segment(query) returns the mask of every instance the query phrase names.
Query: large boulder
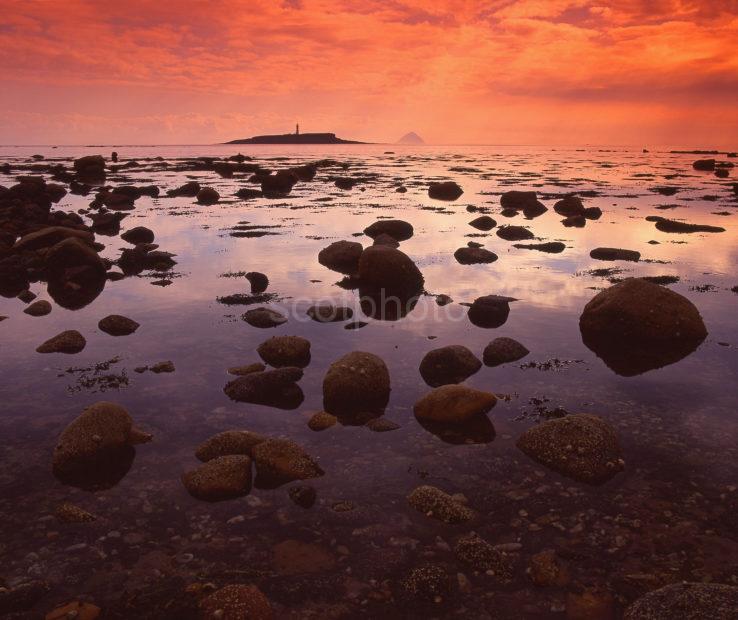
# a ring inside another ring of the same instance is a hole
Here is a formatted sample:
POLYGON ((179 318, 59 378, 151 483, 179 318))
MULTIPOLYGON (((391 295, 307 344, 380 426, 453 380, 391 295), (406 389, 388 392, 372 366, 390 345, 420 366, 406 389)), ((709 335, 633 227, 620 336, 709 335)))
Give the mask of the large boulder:
POLYGON ((297 383, 303 376, 302 368, 292 367, 286 367, 272 370, 251 373, 241 376, 231 381, 225 386, 224 391, 229 398, 236 401, 275 407, 282 409, 296 409, 304 399, 304 395, 297 383))
POLYGON ((450 181, 444 182, 437 182, 429 184, 428 194, 431 199, 451 201, 458 199, 463 194, 463 190, 456 182, 450 181))
POLYGON ((468 314, 469 319, 475 326, 486 328, 495 328, 499 327, 505 323, 509 315, 510 310, 509 303, 517 300, 510 297, 495 295, 485 295, 474 300, 469 309, 468 314))
POLYGON ((649 592, 638 599, 628 608, 623 616, 624 620, 736 620, 738 616, 738 587, 724 584, 680 582, 649 592))
POLYGON ((478 371, 482 365, 481 361, 466 347, 461 345, 451 345, 429 351, 423 358, 419 366, 420 373, 426 383, 432 387, 436 387, 447 384, 455 384, 460 383, 478 371))
POLYGON ((148 228, 141 226, 137 226, 126 231, 122 234, 120 236, 123 240, 134 245, 141 243, 153 243, 155 238, 154 232, 148 228))
POLYGON ((377 289, 383 289, 389 295, 411 293, 418 293, 422 290, 424 279, 420 271, 412 260, 400 250, 385 245, 375 245, 365 249, 361 255, 359 262, 359 278, 364 285, 377 289))
POLYGON ((114 403, 102 401, 87 407, 62 433, 53 452, 53 472, 63 482, 84 488, 108 488, 116 483, 128 471, 133 457, 133 445, 150 441, 151 436, 135 428, 132 420, 126 409, 114 403))
POLYGON ((433 390, 421 398, 414 406, 414 415, 420 420, 444 423, 465 423, 477 416, 483 415, 493 408, 497 400, 494 394, 475 389, 464 385, 453 385, 444 385, 433 390))
POLYGON ((494 253, 483 248, 473 247, 463 247, 458 249, 454 253, 454 257, 459 263, 464 265, 475 264, 486 264, 494 262, 498 259, 498 256, 494 253))
POLYGON ((502 226, 496 232, 497 236, 508 241, 518 241, 532 239, 536 236, 528 229, 520 226, 502 226))
POLYGON ((342 240, 337 241, 322 249, 318 255, 318 262, 322 265, 334 271, 346 274, 354 274, 358 272, 359 265, 359 261, 363 251, 363 247, 360 243, 342 240))
POLYGON ((78 238, 67 238, 50 248, 45 254, 43 267, 45 275, 48 280, 48 292, 57 304, 67 309, 74 310, 84 307, 97 297, 104 288, 106 280, 106 267, 94 249, 78 238))
POLYGON ((288 196, 293 187, 299 180, 298 176, 292 171, 284 170, 272 175, 265 176, 261 178, 261 186, 264 197, 271 198, 282 198, 288 196))
POLYGON ((584 308, 579 323, 584 344, 600 357, 613 371, 623 376, 632 376, 677 362, 693 352, 707 336, 707 330, 697 308, 685 297, 666 288, 639 278, 629 278, 597 294, 584 308))
POLYGON ((497 224, 495 220, 491 216, 483 215, 469 222, 469 225, 476 229, 484 231, 488 231, 494 228, 497 224))
POLYGON ((195 455, 200 461, 207 462, 218 457, 229 455, 241 455, 252 456, 253 448, 258 444, 267 440, 266 436, 251 431, 239 430, 229 430, 216 434, 200 444, 196 450, 195 455))
POLYGON ((518 439, 517 445, 523 452, 536 461, 567 477, 590 484, 600 484, 610 479, 624 468, 618 438, 614 429, 602 418, 588 414, 571 414, 562 418, 546 421, 525 431, 518 439))
POLYGON ((567 217, 574 216, 584 216, 585 212, 585 207, 580 198, 575 196, 568 196, 554 203, 554 211, 559 214, 567 217))
POLYGON ((410 223, 402 220, 379 220, 364 229, 364 233, 373 239, 375 239, 383 234, 388 235, 398 241, 403 241, 412 237, 414 232, 413 227, 410 223))
POLYGON ((519 342, 509 337, 501 337, 495 339, 486 346, 483 352, 483 361, 486 366, 494 367, 506 363, 517 361, 528 355, 529 351, 526 347, 519 342))
POLYGON ((202 464, 195 469, 183 474, 182 481, 189 494, 198 499, 211 502, 221 501, 244 496, 250 492, 252 479, 251 466, 251 459, 245 455, 226 455, 214 458, 202 464))
POLYGON ((269 439, 254 446, 252 453, 257 472, 255 483, 258 488, 274 488, 291 481, 315 478, 322 476, 324 472, 313 458, 304 451, 302 447, 289 439, 269 439))
POLYGON ((206 205, 211 205, 216 203, 219 201, 220 197, 219 193, 213 188, 205 187, 200 190, 197 195, 196 199, 199 204, 206 205))
POLYGON ((73 166, 79 180, 90 183, 96 183, 104 180, 105 176, 105 159, 100 155, 83 156, 73 161, 73 166))
POLYGON ((501 205, 504 211, 514 213, 522 210, 525 217, 529 219, 539 216, 546 212, 547 208, 538 200, 536 192, 530 191, 510 190, 502 194, 500 198, 501 205))
POLYGON ((311 345, 307 339, 297 336, 275 336, 258 345, 257 351, 261 358, 268 364, 276 368, 288 366, 303 368, 309 364, 311 357, 310 349, 311 345))
POLYGON ((330 365, 323 382, 323 405, 326 412, 339 416, 366 412, 381 413, 388 404, 390 393, 390 377, 387 367, 382 359, 371 353, 355 351, 345 355, 330 365))
POLYGON ((86 347, 86 341, 83 335, 76 330, 66 330, 44 342, 35 349, 39 353, 54 353, 75 354, 80 352, 86 347))

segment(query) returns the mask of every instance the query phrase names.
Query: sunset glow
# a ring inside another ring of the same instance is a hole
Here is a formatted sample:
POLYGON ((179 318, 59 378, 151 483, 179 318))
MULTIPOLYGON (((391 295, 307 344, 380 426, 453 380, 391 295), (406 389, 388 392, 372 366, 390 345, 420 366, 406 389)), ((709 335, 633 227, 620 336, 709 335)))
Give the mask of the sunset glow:
POLYGON ((344 138, 391 143, 408 131, 416 131, 430 143, 676 145, 707 148, 734 147, 738 136, 738 55, 738 1, 622 0, 605 3, 594 0, 448 1, 402 0, 176 1, 130 0, 125 2, 6 0, 0 13, 0 59, 4 80, 0 102, 0 142, 4 144, 98 143, 212 143, 262 133, 285 133, 298 121, 306 131, 333 131, 344 138))

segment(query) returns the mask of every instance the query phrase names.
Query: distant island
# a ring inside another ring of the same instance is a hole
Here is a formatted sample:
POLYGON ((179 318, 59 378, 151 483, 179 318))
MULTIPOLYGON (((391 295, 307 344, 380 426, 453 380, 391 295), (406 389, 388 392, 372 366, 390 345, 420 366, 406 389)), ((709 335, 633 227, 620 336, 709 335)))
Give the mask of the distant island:
POLYGON ((417 133, 413 132, 409 132, 400 138, 397 142, 398 144, 421 145, 426 143, 417 133))
POLYGON ((226 144, 364 144, 363 142, 338 138, 334 133, 300 133, 298 123, 295 133, 285 134, 254 136, 250 138, 239 139, 226 142, 226 144))

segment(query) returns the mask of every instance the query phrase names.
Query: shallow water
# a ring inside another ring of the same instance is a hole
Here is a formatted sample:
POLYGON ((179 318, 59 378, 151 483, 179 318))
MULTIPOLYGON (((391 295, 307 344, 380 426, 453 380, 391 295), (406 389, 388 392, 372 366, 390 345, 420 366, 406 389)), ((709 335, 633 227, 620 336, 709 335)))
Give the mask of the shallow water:
MULTIPOLYGON (((258 583, 281 617, 418 616, 559 617, 582 589, 595 588, 617 613, 642 592, 678 580, 738 583, 736 500, 738 473, 738 326, 736 197, 728 180, 692 170, 693 155, 614 149, 342 146, 328 147, 116 147, 122 160, 137 159, 148 166, 108 176, 107 184, 155 184, 165 191, 193 178, 221 193, 219 204, 201 207, 191 198, 140 198, 121 227, 149 226, 161 249, 177 254, 170 287, 151 286, 161 275, 147 273, 110 283, 94 302, 77 312, 57 307, 42 319, 25 316, 20 300, 0 298, 0 388, 0 557, 0 584, 10 588, 35 579, 49 583, 29 618, 78 597, 96 602, 112 617, 186 617, 183 591, 192 583, 258 583), (675 274, 681 281, 668 287, 692 300, 702 315, 710 335, 694 353, 677 363, 633 377, 619 377, 582 343, 577 320, 585 304, 609 282, 587 270, 620 267, 617 277, 675 274), (294 439, 318 460, 326 475, 311 481, 319 500, 309 511, 290 502, 287 489, 255 490, 246 498, 207 505, 188 496, 179 475, 198 464, 193 452, 200 442, 218 432, 236 427, 294 439), (317 263, 318 251, 333 241, 353 238, 380 216, 411 221, 416 233, 400 247, 421 268, 428 293, 449 295, 455 302, 441 309, 429 294, 402 320, 378 321, 362 316, 355 292, 335 286, 342 277, 317 263), (486 343, 499 336, 515 337, 531 351, 522 361, 479 371, 466 384, 504 396, 489 415, 497 434, 490 444, 446 443, 417 424, 413 403, 429 390, 417 368, 426 351, 450 344, 466 344, 479 358, 486 343), (130 471, 113 489, 93 494, 60 484, 51 474, 51 453, 61 430, 88 405, 100 399, 121 403, 155 441, 138 447, 130 471), (626 466, 609 482, 596 488, 567 479, 533 462, 514 446, 519 433, 537 422, 536 403, 549 409, 597 413, 619 430, 626 466), (313 433, 306 424, 311 414, 322 409, 321 381, 329 364, 352 349, 377 353, 389 367, 393 392, 385 415, 402 428, 377 434, 358 426, 339 426, 313 433), (312 360, 300 382, 306 399, 295 411, 231 402, 223 392, 229 367, 259 361, 256 346, 279 334, 301 335, 312 342, 312 360), (241 175, 226 180, 212 172, 172 173, 143 159, 233 155, 239 150, 268 168, 278 168, 330 157, 347 164, 347 169, 320 169, 314 181, 297 184, 288 199, 239 201, 232 193, 247 184, 241 175), (221 274, 246 271, 265 272, 289 321, 276 329, 256 329, 239 318, 248 307, 218 304, 218 296, 250 292, 247 280, 221 274), (411 509, 404 498, 420 483, 463 495, 481 517, 470 525, 446 525, 411 509), (509 551, 514 570, 510 581, 475 571, 452 553, 455 539, 471 530, 509 551), (543 240, 567 243, 561 255, 514 249, 512 243, 470 227, 467 206, 486 207, 497 223, 526 225, 543 240), (427 607, 397 601, 396 586, 412 568, 430 563, 443 566, 453 588, 427 607), (532 555, 551 547, 568 563, 572 582, 562 587, 535 587, 525 571, 532 555), (487 293, 515 297, 507 322, 495 330, 473 326, 462 304, 487 293), (582 228, 566 228, 552 208, 556 195, 595 190, 584 205, 601 207, 604 216, 582 228), (499 193, 511 189, 534 189, 550 211, 532 220, 500 216, 499 193), (306 320, 306 307, 325 300, 342 301, 369 325, 355 330, 306 320), (65 329, 77 329, 87 337, 86 349, 74 356, 36 354, 35 346, 65 329), (292 538, 310 544, 308 565, 295 574, 274 561, 274 546, 292 538), (644 219, 650 214, 725 227, 723 233, 667 234, 644 219), (490 265, 459 265, 452 253, 473 239, 500 256, 490 265), (115 339, 97 329, 99 319, 114 312, 142 323, 135 335, 115 339), (102 391, 92 371, 70 372, 118 357, 108 372, 127 375, 128 385, 102 391), (98 515, 96 522, 63 526, 52 515, 61 501, 69 501, 98 515), (456 202, 438 202, 427 197, 429 180, 456 180, 465 192, 456 202), (588 256, 599 245, 639 250, 641 262, 601 262, 588 256), (229 236, 232 227, 246 221, 274 234, 251 238, 229 236), (170 374, 134 373, 134 367, 171 359, 177 370, 170 374), (346 192, 326 180, 331 176, 361 177, 365 180, 346 192), (680 190, 666 197, 650 189, 668 184, 680 190), (528 366, 555 359, 562 361, 549 370, 528 366)), ((108 155, 112 148, 0 147, 0 162, 26 166, 34 153, 69 164, 71 158, 97 153, 108 155)), ((87 207, 92 198, 67 194, 55 208, 72 211, 87 207)), ((117 237, 98 237, 112 260, 126 244, 117 237)), ((46 299, 45 284, 30 289, 46 299)), ((0 174, 0 185, 12 185, 13 178, 0 174)))

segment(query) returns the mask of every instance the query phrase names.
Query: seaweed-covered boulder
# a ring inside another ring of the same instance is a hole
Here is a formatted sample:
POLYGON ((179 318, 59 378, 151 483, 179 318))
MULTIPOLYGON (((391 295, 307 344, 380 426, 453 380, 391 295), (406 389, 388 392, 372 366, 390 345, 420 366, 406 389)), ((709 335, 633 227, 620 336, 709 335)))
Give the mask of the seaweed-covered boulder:
POLYGON ((429 185, 428 194, 430 198, 438 200, 452 201, 458 199, 463 193, 462 189, 455 181, 447 181, 445 182, 434 182, 429 185))
POLYGON ((244 496, 250 492, 252 483, 251 460, 247 455, 226 455, 214 458, 183 474, 182 481, 189 494, 198 499, 211 502, 221 501, 244 496))
POLYGON ((478 371, 482 365, 481 361, 466 347, 461 345, 452 345, 428 351, 423 358, 419 366, 420 373, 426 383, 434 388, 443 385, 460 383, 478 371))
POLYGON ((628 608, 623 616, 624 620, 735 620, 738 615, 738 587, 724 584, 695 582, 680 582, 649 592, 638 599, 628 608))
POLYGON ((311 347, 310 341, 299 336, 275 336, 258 345, 257 351, 261 358, 268 364, 276 368, 288 366, 303 368, 309 364, 311 357, 310 349, 311 347))
POLYGON ((355 351, 343 356, 330 365, 323 382, 323 405, 326 412, 339 416, 365 412, 381 413, 389 402, 390 388, 390 376, 386 365, 380 357, 371 353, 355 351))
POLYGON ((109 488, 119 481, 129 469, 133 459, 133 445, 150 441, 151 436, 135 428, 128 412, 121 406, 111 402, 101 401, 87 407, 62 433, 53 452, 53 473, 63 482, 88 489, 109 488))
POLYGON ((601 418, 590 414, 572 414, 561 418, 544 422, 525 431, 518 439, 517 445, 523 452, 536 461, 567 477, 590 484, 600 484, 610 479, 624 467, 617 434, 610 424, 601 418))
POLYGON ((477 416, 485 414, 493 408, 497 400, 494 394, 475 389, 464 385, 451 384, 438 387, 421 398, 414 406, 414 415, 420 420, 445 423, 464 423, 477 416))
POLYGON ((383 219, 375 222, 363 230, 366 235, 374 239, 384 234, 388 235, 398 241, 403 241, 412 237, 414 232, 413 227, 410 223, 402 220, 389 220, 383 219))
POLYGON ((434 486, 422 485, 414 489, 407 497, 408 504, 416 510, 445 523, 456 524, 471 521, 476 517, 476 513, 464 504, 456 500, 450 495, 434 486))
POLYGON ((483 361, 486 366, 494 367, 506 363, 517 361, 528 355, 529 351, 526 347, 516 340, 508 337, 501 337, 495 339, 486 346, 483 352, 483 361))
POLYGON ((677 362, 693 352, 707 336, 707 330, 697 308, 685 297, 664 287, 640 278, 629 278, 597 294, 585 307, 580 318, 579 324, 584 344, 602 359, 609 368, 623 376, 632 376, 677 362))
POLYGON ((318 255, 318 262, 322 265, 334 271, 346 274, 354 274, 358 272, 359 265, 359 261, 363 251, 363 247, 360 243, 342 240, 332 243, 328 246, 320 251, 318 255))

